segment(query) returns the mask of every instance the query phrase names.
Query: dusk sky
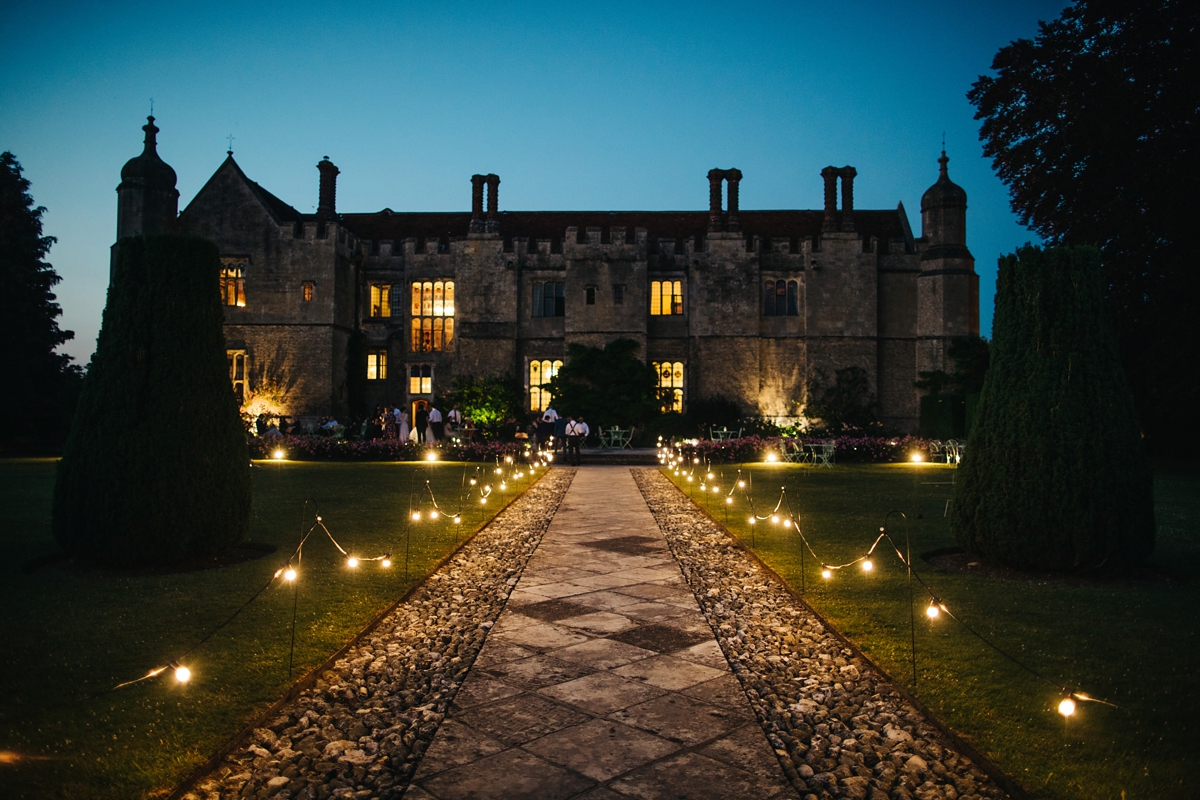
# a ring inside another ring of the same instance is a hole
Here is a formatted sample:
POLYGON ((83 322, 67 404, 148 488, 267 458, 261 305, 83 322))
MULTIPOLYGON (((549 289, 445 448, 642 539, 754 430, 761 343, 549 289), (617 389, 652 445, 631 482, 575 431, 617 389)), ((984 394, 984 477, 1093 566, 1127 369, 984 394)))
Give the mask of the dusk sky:
POLYGON ((1058 17, 1064 0, 795 3, 340 3, 302 4, 19 2, 5 11, 6 43, 0 54, 0 150, 11 150, 24 168, 35 202, 46 207, 45 232, 59 238, 48 258, 64 281, 55 289, 64 312, 59 324, 77 334, 64 350, 86 365, 95 344, 105 299, 121 166, 141 151, 144 123, 153 97, 161 157, 177 171, 181 211, 224 159, 231 133, 235 158, 249 177, 304 213, 316 211, 319 159, 327 154, 339 168, 338 211, 464 211, 470 208, 470 175, 498 173, 500 210, 706 210, 708 169, 739 167, 741 209, 821 208, 823 166, 855 166, 855 208, 892 208, 903 201, 916 236, 920 234, 919 197, 934 181, 944 131, 952 179, 968 192, 968 242, 981 277, 982 333, 990 337, 997 257, 1035 238, 1009 211, 1008 194, 985 158, 966 93, 1005 43, 1037 35, 1037 22, 1058 17))

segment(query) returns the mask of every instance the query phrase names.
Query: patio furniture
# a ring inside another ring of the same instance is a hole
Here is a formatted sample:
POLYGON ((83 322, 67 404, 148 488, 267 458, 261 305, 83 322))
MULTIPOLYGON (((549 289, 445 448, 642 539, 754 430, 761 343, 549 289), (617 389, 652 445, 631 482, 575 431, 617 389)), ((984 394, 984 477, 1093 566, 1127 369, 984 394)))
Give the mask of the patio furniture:
POLYGON ((834 441, 823 441, 821 442, 816 442, 806 445, 806 449, 809 451, 810 459, 809 463, 819 467, 831 467, 835 459, 835 451, 836 447, 834 441))
POLYGON ((710 428, 710 439, 713 441, 726 441, 730 439, 741 438, 742 429, 733 430, 723 427, 719 429, 715 428, 710 428))

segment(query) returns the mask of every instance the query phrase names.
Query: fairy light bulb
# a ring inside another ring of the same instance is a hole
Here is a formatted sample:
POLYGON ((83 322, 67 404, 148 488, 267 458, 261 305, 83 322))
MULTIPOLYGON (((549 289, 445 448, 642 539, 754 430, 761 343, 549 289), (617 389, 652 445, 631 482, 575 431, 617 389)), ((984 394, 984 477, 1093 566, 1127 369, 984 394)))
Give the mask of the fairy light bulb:
POLYGON ((694 481, 693 480, 693 476, 689 475, 687 477, 687 481, 690 482, 694 481))
POLYGON ((715 493, 719 493, 720 491, 720 487, 718 486, 713 486, 711 490, 715 493))
POLYGON ((181 683, 186 683, 190 680, 191 672, 189 668, 180 665, 175 668, 174 675, 177 681, 181 683))
POLYGON ((500 487, 501 490, 505 490, 506 488, 506 484, 505 482, 501 482, 500 487))
POLYGON ((475 486, 477 484, 477 480, 475 478, 471 478, 473 479, 470 479, 469 483, 471 486, 475 486))
POLYGON ((351 568, 355 568, 359 566, 359 560, 355 557, 351 556, 347 558, 347 566, 351 568))
POLYGON ((832 576, 832 570, 827 567, 822 569, 821 575, 825 579, 830 579, 832 576))
POLYGON ((748 523, 751 525, 755 525, 757 521, 755 516, 750 516, 748 519, 748 523))
POLYGON ((766 457, 766 461, 772 463, 776 461, 776 455, 773 453, 768 453, 766 457))
POLYGON ((1068 695, 1061 700, 1057 708, 1058 712, 1065 717, 1073 715, 1076 709, 1076 704, 1072 697, 1068 695))
POLYGON ((737 483, 738 488, 745 488, 746 484, 744 480, 739 480, 737 483))
POLYGON ((285 580, 290 582, 295 580, 297 576, 296 569, 288 567, 284 572, 283 576, 285 580))
POLYGON ((426 461, 433 462, 437 460, 437 453, 431 450, 426 454, 426 461))
POLYGON ((921 462, 924 458, 920 452, 914 452, 910 458, 912 462, 917 463, 921 462))
POLYGON ((940 610, 936 602, 931 602, 925 612, 927 617, 932 620, 937 618, 940 614, 940 610))
POLYGON ((272 454, 274 459, 279 460, 283 459, 285 455, 283 449, 276 449, 272 454))
POLYGON ((458 515, 453 518, 453 522, 456 526, 457 525, 461 523, 461 519, 458 515))
POLYGON ((381 567, 385 568, 389 568, 392 566, 392 562, 390 558, 384 557, 381 561, 381 567))
POLYGON ((511 456, 506 456, 505 461, 505 462, 510 464, 514 462, 511 456))
POLYGON ((497 467, 495 470, 495 474, 501 474, 502 472, 502 468, 497 467))
POLYGON ((783 524, 785 528, 790 528, 791 526, 791 521, 789 517, 788 519, 784 519, 783 524))
POLYGON ((772 515, 770 519, 771 519, 772 524, 777 524, 781 521, 778 515, 772 515))
POLYGON ((480 500, 480 504, 486 504, 487 500, 486 501, 486 497, 481 497, 480 500))
POLYGON ((430 518, 434 520, 438 519, 439 517, 439 512, 435 509, 436 510, 431 510, 430 514, 430 518))
POLYGON ((710 480, 714 478, 714 474, 710 472, 706 473, 706 478, 710 480))
POLYGON ((419 511, 412 513, 412 517, 413 521, 418 521, 421 519, 421 515, 419 511))
POLYGON ((725 498, 726 505, 731 504, 733 503, 733 499, 730 495, 725 498))
POLYGON ((867 559, 862 562, 862 569, 866 572, 870 572, 873 568, 873 562, 869 559, 867 559))

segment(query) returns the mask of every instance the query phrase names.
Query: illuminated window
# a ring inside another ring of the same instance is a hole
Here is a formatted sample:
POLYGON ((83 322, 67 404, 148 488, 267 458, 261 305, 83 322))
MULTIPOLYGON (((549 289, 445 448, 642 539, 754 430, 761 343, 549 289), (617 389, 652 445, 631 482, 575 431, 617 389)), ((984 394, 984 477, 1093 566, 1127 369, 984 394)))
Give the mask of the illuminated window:
POLYGON ((304 281, 302 285, 303 295, 303 302, 310 302, 313 300, 314 292, 314 282, 310 281, 304 281))
POLYGON ((763 287, 763 310, 764 316, 798 316, 798 282, 794 280, 766 280, 763 287))
POLYGON ((410 376, 409 393, 412 395, 425 394, 432 394, 432 369, 431 365, 412 365, 410 368, 410 376))
POLYGON ((626 285, 622 284, 612 284, 613 301, 614 305, 622 305, 624 301, 626 285))
POLYGON ((663 402, 662 408, 664 412, 672 411, 683 412, 684 366, 681 362, 652 362, 652 365, 658 376, 658 385, 660 396, 663 402))
POLYGON ((242 350, 227 350, 227 356, 229 368, 229 375, 235 395, 240 406, 245 403, 247 374, 246 352, 242 350))
POLYGON ((244 307, 246 303, 245 296, 245 280, 246 258, 222 258, 222 266, 219 283, 223 306, 244 307))
POLYGON ((385 380, 387 377, 387 353, 386 349, 377 349, 367 351, 367 380, 385 380))
POLYGON ((532 297, 532 317, 560 317, 565 316, 565 295, 563 282, 534 282, 532 297))
POLYGON ((651 316, 683 315, 682 281, 651 281, 651 307, 650 312, 651 316))
POLYGON ((415 352, 436 352, 453 350, 455 304, 454 281, 434 281, 412 282, 411 287, 411 336, 410 351, 415 352))
POLYGON ((542 387, 558 374, 563 365, 562 360, 534 360, 529 363, 530 411, 543 411, 550 406, 552 397, 550 392, 542 387))
POLYGON ((370 317, 376 318, 381 317, 389 317, 392 315, 391 284, 370 284, 370 317))

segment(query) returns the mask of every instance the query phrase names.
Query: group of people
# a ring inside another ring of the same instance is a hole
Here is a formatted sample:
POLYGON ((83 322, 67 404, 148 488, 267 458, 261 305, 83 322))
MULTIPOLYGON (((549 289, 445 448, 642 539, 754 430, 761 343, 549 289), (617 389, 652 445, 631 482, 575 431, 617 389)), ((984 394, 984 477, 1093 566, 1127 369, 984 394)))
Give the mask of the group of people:
POLYGON ((537 437, 539 442, 545 444, 549 443, 554 451, 565 447, 565 454, 570 464, 578 467, 581 462, 581 449, 590 433, 590 428, 582 416, 561 418, 553 407, 548 407, 537 424, 537 437))
POLYGON ((408 412, 399 407, 377 407, 375 418, 382 431, 382 438, 413 442, 421 444, 433 444, 446 438, 447 432, 463 428, 464 419, 456 404, 444 417, 441 411, 435 406, 419 406, 411 423, 408 412))

